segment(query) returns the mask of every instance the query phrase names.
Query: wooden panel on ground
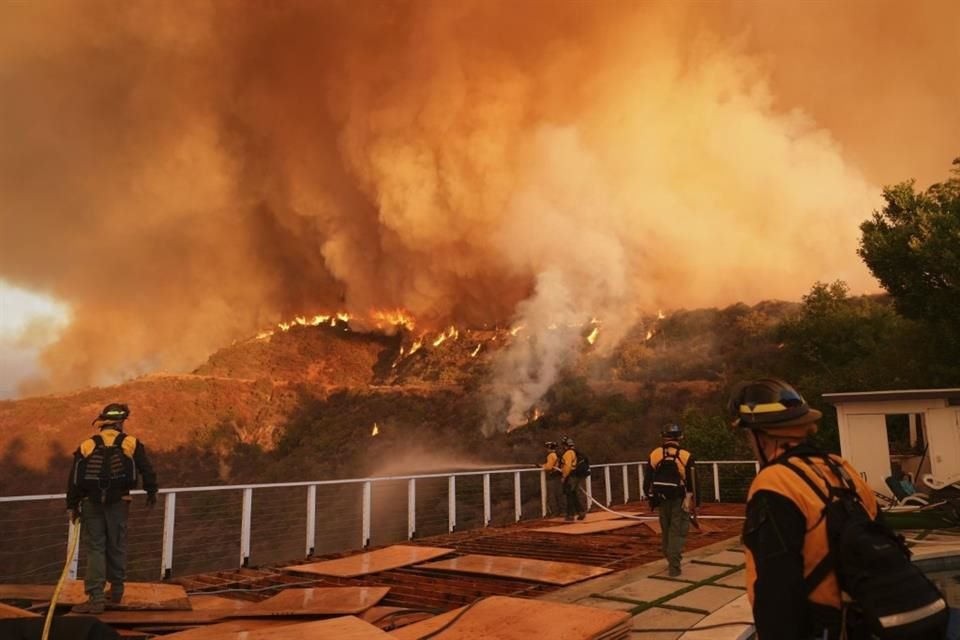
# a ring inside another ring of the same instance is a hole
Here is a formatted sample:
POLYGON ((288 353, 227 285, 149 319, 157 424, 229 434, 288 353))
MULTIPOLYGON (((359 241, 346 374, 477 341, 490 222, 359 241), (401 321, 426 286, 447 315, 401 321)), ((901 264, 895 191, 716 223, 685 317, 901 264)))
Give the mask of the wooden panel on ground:
POLYGON ((481 638, 489 640, 523 640, 543 636, 546 629, 551 640, 616 640, 629 637, 629 613, 560 603, 500 596, 492 596, 469 607, 456 610, 392 631, 393 637, 399 640, 414 640, 432 632, 455 620, 442 634, 443 640, 463 640, 481 638))
POLYGON ((29 617, 38 617, 39 613, 30 612, 20 608, 5 604, 0 601, 0 619, 5 619, 29 617))
POLYGON ((242 611, 257 603, 249 601, 223 597, 214 595, 202 595, 189 596, 189 601, 193 610, 238 611, 242 611))
POLYGON ((437 547, 406 545, 394 545, 386 548, 332 560, 285 567, 284 570, 338 577, 357 577, 419 563, 452 553, 453 549, 437 547))
MULTIPOLYGON (((602 511, 587 513, 585 519, 581 522, 593 522, 613 520, 623 517, 618 514, 602 511)), ((561 522, 565 521, 565 517, 555 517, 546 519, 547 522, 561 522)))
POLYGON ((380 628, 402 626, 428 618, 433 616, 434 614, 405 607, 375 606, 358 615, 361 619, 374 625, 380 628))
MULTIPOLYGON (((690 535, 697 534, 706 534, 721 531, 721 528, 711 522, 700 519, 699 522, 700 526, 700 530, 698 530, 691 524, 688 534, 690 535)), ((655 533, 660 536, 661 532, 661 528, 658 520, 651 520, 649 521, 643 521, 643 524, 650 528, 655 533)))
POLYGON ((586 522, 549 527, 535 528, 530 530, 532 531, 573 535, 581 535, 614 530, 638 525, 643 521, 629 520, 608 520, 590 523, 586 522))
POLYGON ((248 621, 242 623, 235 621, 169 635, 163 637, 178 640, 392 640, 392 636, 370 624, 352 616, 345 616, 331 619, 301 623, 272 625, 266 628, 262 626, 250 626, 248 621))
POLYGON ((102 621, 108 624, 139 625, 197 625, 208 624, 222 620, 235 614, 231 611, 201 610, 196 611, 184 610, 157 611, 152 610, 108 610, 96 616, 102 621))
MULTIPOLYGON (((173 584, 145 583, 127 582, 125 588, 121 609, 189 610, 190 606, 186 592, 182 586, 173 584)), ((55 585, 39 585, 25 584, 19 585, 5 584, 0 586, 0 599, 26 599, 39 602, 51 600, 55 585)), ((69 580, 64 583, 58 599, 58 604, 68 606, 79 604, 87 600, 83 580, 69 580)))
POLYGON ((460 573, 494 575, 563 586, 601 575, 611 573, 611 569, 590 566, 582 564, 479 554, 470 554, 465 556, 418 565, 417 568, 460 573))
POLYGON ((274 596, 243 610, 240 615, 249 616, 333 615, 344 615, 361 613, 375 605, 389 592, 390 587, 316 587, 318 588, 286 589, 274 596))

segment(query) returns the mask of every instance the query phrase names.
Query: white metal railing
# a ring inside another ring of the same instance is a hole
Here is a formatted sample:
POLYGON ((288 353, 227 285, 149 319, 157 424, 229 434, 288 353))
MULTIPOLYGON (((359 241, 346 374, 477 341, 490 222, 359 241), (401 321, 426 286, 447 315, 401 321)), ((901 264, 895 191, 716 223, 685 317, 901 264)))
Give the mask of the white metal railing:
MULTIPOLYGON (((406 538, 413 539, 417 533, 417 482, 431 479, 447 479, 447 530, 453 533, 457 528, 457 479, 480 476, 482 480, 482 526, 490 526, 492 522, 492 506, 494 498, 491 477, 512 475, 514 521, 523 520, 523 498, 521 474, 539 473, 540 513, 544 517, 548 514, 547 494, 547 475, 537 468, 506 468, 490 470, 458 472, 283 483, 193 487, 161 489, 164 499, 160 570, 161 578, 169 578, 173 572, 176 535, 177 496, 210 492, 241 491, 239 546, 239 566, 247 566, 250 559, 252 536, 251 526, 255 492, 259 490, 298 487, 306 488, 306 512, 303 549, 305 557, 314 554, 317 537, 317 491, 319 487, 345 486, 359 486, 361 490, 361 516, 356 549, 370 546, 373 523, 373 484, 400 481, 406 483, 406 538)), ((642 500, 646 461, 592 465, 591 474, 585 479, 584 488, 589 498, 593 498, 593 478, 602 475, 604 487, 604 502, 607 507, 613 504, 614 479, 618 474, 622 503, 630 502, 630 471, 635 468, 638 480, 637 494, 642 500), (620 474, 612 473, 619 467, 620 474)), ((749 475, 742 474, 738 479, 742 484, 738 488, 740 494, 746 494, 742 482, 756 473, 759 465, 753 461, 735 460, 731 461, 701 461, 697 463, 699 488, 704 486, 704 470, 709 467, 713 501, 720 502, 722 498, 720 471, 722 466, 742 466, 749 475)), ((63 500, 66 494, 0 497, 0 503, 24 503, 63 500)), ((77 574, 77 558, 75 554, 70 574, 73 579, 77 574)), ((69 534, 73 525, 68 522, 69 534)), ((143 495, 142 491, 132 492, 143 495)))

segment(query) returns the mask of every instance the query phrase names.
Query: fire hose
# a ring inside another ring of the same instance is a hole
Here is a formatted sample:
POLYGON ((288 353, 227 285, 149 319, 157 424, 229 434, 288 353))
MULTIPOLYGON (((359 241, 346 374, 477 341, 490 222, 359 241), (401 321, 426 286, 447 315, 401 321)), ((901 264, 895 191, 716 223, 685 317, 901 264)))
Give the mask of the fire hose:
MULTIPOLYGON (((654 521, 658 520, 658 516, 640 516, 616 511, 608 508, 594 498, 581 487, 580 490, 592 503, 601 509, 609 513, 614 514, 622 518, 644 521, 654 521)), ((745 516, 725 515, 698 515, 697 519, 733 520, 745 520, 745 516)))
POLYGON ((54 611, 61 591, 77 548, 78 541, 80 536, 81 524, 78 519, 74 528, 74 534, 72 538, 68 543, 68 549, 67 558, 60 577, 53 594, 45 620, 41 637, 41 640, 48 640, 54 611))

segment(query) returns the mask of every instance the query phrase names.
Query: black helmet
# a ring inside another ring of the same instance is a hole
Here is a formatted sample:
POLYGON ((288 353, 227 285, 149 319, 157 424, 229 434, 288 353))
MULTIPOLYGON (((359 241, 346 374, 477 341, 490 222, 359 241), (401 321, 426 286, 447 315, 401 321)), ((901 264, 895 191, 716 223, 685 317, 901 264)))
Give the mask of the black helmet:
POLYGON ((661 431, 661 436, 664 438, 671 438, 676 439, 681 438, 683 434, 682 429, 680 425, 675 423, 671 423, 663 427, 661 431))
POLYGON ((782 380, 769 378, 740 383, 734 388, 728 406, 731 417, 735 419, 733 425, 756 430, 774 430, 785 427, 814 423, 822 417, 822 412, 811 408, 799 393, 791 386, 782 380))
POLYGON ((129 417, 130 413, 129 407, 125 404, 117 403, 111 403, 104 407, 100 414, 93 422, 109 422, 114 423, 123 421, 129 417))
POLYGON ((548 441, 544 443, 546 448, 549 449, 556 449, 557 447, 557 442, 552 441, 548 441))

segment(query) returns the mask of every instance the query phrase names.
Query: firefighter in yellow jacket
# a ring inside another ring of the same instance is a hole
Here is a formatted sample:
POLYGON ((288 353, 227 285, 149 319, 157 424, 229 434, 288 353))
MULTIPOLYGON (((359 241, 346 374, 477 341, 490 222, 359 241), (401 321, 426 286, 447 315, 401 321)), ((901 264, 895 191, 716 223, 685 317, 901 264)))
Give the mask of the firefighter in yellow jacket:
POLYGON ((681 447, 683 436, 682 428, 677 424, 669 424, 661 430, 662 444, 651 451, 648 458, 649 467, 644 479, 644 492, 648 497, 651 508, 658 509, 662 551, 668 563, 668 571, 671 578, 681 575, 682 552, 691 523, 690 519, 694 506, 695 480, 695 463, 691 452, 681 447))
POLYGON ((563 513, 564 509, 561 499, 562 489, 562 473, 557 443, 553 441, 549 441, 544 444, 547 451, 545 462, 541 465, 537 465, 545 472, 547 516, 557 516, 563 513))
POLYGON ((81 520, 81 544, 86 555, 85 590, 89 600, 73 608, 76 613, 98 614, 104 612, 107 596, 104 589, 106 581, 111 583, 110 600, 114 605, 122 602, 125 583, 127 521, 131 497, 130 490, 136 488, 138 479, 142 477, 143 488, 147 492, 146 505, 151 508, 156 504, 158 487, 156 477, 142 443, 135 437, 123 432, 123 424, 131 412, 125 404, 113 403, 106 406, 93 422, 100 423, 100 432, 82 442, 75 453, 67 488, 67 507, 73 520, 81 520))
POLYGON ((844 470, 855 485, 856 492, 870 517, 877 518, 877 503, 873 493, 850 464, 838 456, 825 454, 804 440, 814 433, 822 414, 808 405, 798 392, 789 385, 777 379, 763 379, 739 384, 729 402, 734 425, 743 429, 761 467, 749 490, 743 541, 746 548, 746 581, 758 635, 761 640, 798 640, 810 638, 839 638, 845 626, 843 602, 836 574, 826 560, 829 550, 823 500, 816 492, 830 493, 827 484, 838 486, 841 481, 829 465, 844 470))

